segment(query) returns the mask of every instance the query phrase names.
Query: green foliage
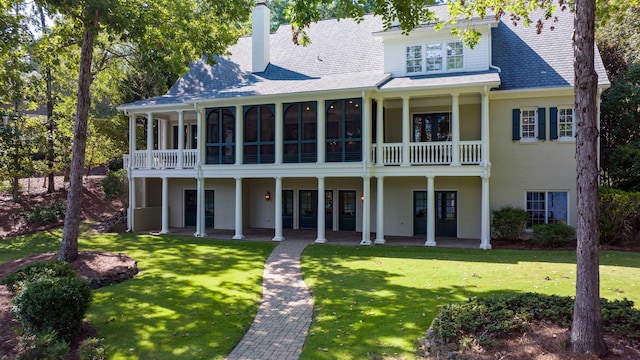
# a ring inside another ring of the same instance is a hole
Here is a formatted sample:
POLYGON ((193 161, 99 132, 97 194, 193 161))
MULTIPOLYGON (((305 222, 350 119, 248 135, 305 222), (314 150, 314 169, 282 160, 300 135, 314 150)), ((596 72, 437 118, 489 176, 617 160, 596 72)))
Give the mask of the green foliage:
POLYGON ((571 246, 576 244, 576 232, 574 228, 568 225, 561 223, 551 223, 547 224, 534 225, 533 229, 533 240, 538 246, 549 247, 554 247, 571 246))
POLYGON ((504 206, 497 210, 492 211, 493 216, 492 223, 494 237, 511 240, 515 240, 519 239, 526 226, 526 222, 529 217, 528 213, 524 210, 520 208, 515 208, 511 206, 504 206))
POLYGON ((0 284, 5 285, 14 295, 19 291, 24 288, 30 283, 46 279, 63 278, 61 277, 71 278, 75 278, 76 274, 70 264, 66 262, 54 260, 43 262, 37 262, 26 266, 10 274, 3 278, 0 284))
POLYGON ((4 181, 0 181, 0 193, 7 192, 11 189, 11 185, 8 182, 4 181))
MULTIPOLYGON (((447 342, 457 342, 470 337, 484 347, 490 347, 493 340, 522 332, 527 329, 529 321, 540 321, 551 322, 563 327, 570 327, 572 322, 574 298, 567 296, 560 296, 531 293, 514 294, 500 295, 484 298, 473 298, 464 303, 454 303, 443 306, 433 322, 432 326, 438 335, 447 342)), ((604 329, 615 332, 633 341, 640 339, 640 310, 634 308, 634 303, 628 299, 610 301, 601 299, 603 325, 604 329)))
POLYGON ((48 331, 41 334, 28 336, 22 339, 21 344, 26 350, 21 352, 16 358, 16 360, 64 360, 69 350, 68 344, 64 340, 59 340, 55 331, 48 331))
POLYGON ((640 192, 627 192, 606 187, 600 187, 600 215, 599 219, 600 235, 600 243, 613 245, 636 244, 640 241, 640 192))
POLYGON ((106 200, 111 201, 120 198, 124 204, 128 193, 128 187, 127 170, 122 169, 115 171, 109 171, 106 176, 102 179, 101 183, 103 188, 104 195, 106 200))
POLYGON ((107 164, 109 171, 117 171, 123 169, 124 163, 123 158, 122 156, 118 156, 110 159, 107 164))
POLYGON ((40 225, 44 225, 56 222, 65 215, 66 206, 66 202, 52 202, 54 203, 36 205, 32 210, 28 211, 26 210, 21 212, 21 214, 24 218, 27 223, 40 225))
POLYGON ((91 301, 92 295, 89 284, 85 281, 74 278, 63 277, 59 278, 41 280, 30 284, 13 299, 15 315, 22 324, 28 334, 40 335, 52 330, 56 331, 57 337, 68 342, 72 341, 78 334, 85 314, 91 301))
POLYGON ((107 360, 106 349, 103 338, 91 338, 87 339, 80 343, 78 352, 80 360, 107 360))

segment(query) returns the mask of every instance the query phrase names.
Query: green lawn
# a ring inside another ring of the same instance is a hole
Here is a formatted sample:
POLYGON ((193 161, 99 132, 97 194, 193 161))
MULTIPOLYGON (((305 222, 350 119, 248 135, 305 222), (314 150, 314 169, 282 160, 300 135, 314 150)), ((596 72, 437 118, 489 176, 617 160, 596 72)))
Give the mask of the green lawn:
MULTIPOLYGON (((486 296, 499 293, 532 291, 546 294, 575 295, 575 253, 566 251, 536 251, 478 250, 379 246, 375 247, 345 247, 325 245, 307 247, 302 258, 303 275, 313 294, 316 314, 301 359, 331 359, 414 358, 415 342, 423 336, 438 311, 438 306, 446 303, 463 301, 472 296, 486 296)), ((601 252, 601 296, 611 299, 629 298, 640 305, 640 253, 601 252)))
MULTIPOLYGON (((140 274, 132 280, 98 290, 94 294, 94 299, 87 317, 98 330, 99 336, 105 339, 111 359, 216 359, 226 356, 242 337, 252 322, 261 301, 263 265, 275 244, 208 240, 185 237, 112 234, 82 236, 80 243, 80 250, 101 250, 126 254, 137 260, 140 274)), ((58 251, 60 231, 0 240, 0 263, 35 253, 58 251)))

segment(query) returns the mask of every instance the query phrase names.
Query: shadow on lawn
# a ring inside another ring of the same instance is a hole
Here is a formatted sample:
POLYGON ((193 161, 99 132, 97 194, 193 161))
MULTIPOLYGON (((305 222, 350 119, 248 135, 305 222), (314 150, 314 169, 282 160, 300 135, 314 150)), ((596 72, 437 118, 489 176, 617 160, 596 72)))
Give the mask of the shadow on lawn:
MULTIPOLYGON (((314 296, 314 320, 303 351, 302 359, 355 359, 412 358, 412 353, 417 347, 417 341, 422 337, 439 311, 439 306, 453 302, 462 302, 471 297, 483 297, 501 294, 531 291, 556 292, 557 287, 574 287, 574 279, 564 276, 563 270, 555 274, 548 273, 551 269, 546 268, 538 273, 528 273, 518 278, 519 287, 508 286, 512 279, 508 272, 516 263, 535 262, 554 263, 568 265, 575 263, 575 253, 569 252, 506 250, 495 251, 400 247, 345 247, 335 246, 330 249, 311 246, 304 251, 302 262, 303 274, 314 296), (407 267, 413 260, 430 260, 428 270, 422 274, 407 267), (496 265, 474 266, 471 262, 496 265), (348 264, 363 261, 352 268, 348 264), (528 290, 527 284, 536 285, 528 290)), ((601 264, 639 268, 640 253, 602 252, 601 264)), ((530 270, 539 271, 534 265, 530 270)))
POLYGON ((314 284, 311 289, 314 295, 314 320, 307 338, 301 359, 357 359, 412 358, 411 354, 417 349, 418 342, 424 335, 443 304, 466 301, 469 297, 509 293, 514 293, 513 290, 485 290, 476 285, 423 288, 394 284, 390 279, 399 275, 383 270, 358 269, 357 272, 335 263, 330 266, 316 266, 320 262, 328 259, 306 259, 303 272, 306 280, 313 279, 314 284))
POLYGON ((110 346, 110 353, 121 357, 165 359, 181 358, 196 359, 222 358, 237 344, 251 324, 259 306, 261 297, 262 264, 275 245, 268 243, 232 243, 214 242, 208 247, 205 240, 187 238, 119 235, 102 235, 86 241, 94 243, 91 247, 111 251, 124 252, 138 260, 140 274, 132 280, 96 291, 93 305, 89 312, 89 319, 110 346))
MULTIPOLYGON (((356 248, 336 245, 311 245, 315 246, 334 246, 336 256, 363 257, 375 256, 380 257, 435 260, 469 262, 493 263, 502 264, 516 264, 520 262, 532 262, 576 264, 576 251, 554 250, 489 250, 473 249, 394 246, 361 246, 356 248), (354 256, 354 250, 357 255, 354 256)), ((640 252, 606 251, 600 251, 600 265, 640 268, 640 252)))

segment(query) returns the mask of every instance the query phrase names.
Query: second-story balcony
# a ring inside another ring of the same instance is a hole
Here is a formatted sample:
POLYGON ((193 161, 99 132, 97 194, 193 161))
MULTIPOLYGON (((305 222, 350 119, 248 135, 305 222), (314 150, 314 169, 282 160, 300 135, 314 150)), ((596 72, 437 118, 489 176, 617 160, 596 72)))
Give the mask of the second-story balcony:
MULTIPOLYGON (((179 162, 179 150, 151 150, 151 158, 147 150, 134 151, 132 169, 192 169, 197 167, 199 163, 198 149, 184 149, 182 153, 182 163, 179 162)), ((408 144, 409 155, 408 160, 408 165, 418 166, 441 165, 448 165, 454 163, 453 142, 413 142, 408 144)), ((382 148, 382 157, 379 162, 376 158, 376 144, 372 144, 372 163, 387 166, 404 165, 403 143, 383 143, 382 148)), ((458 158, 460 164, 479 164, 482 159, 482 141, 461 141, 458 145, 458 158)), ((128 169, 131 158, 128 154, 124 156, 124 167, 128 169)))

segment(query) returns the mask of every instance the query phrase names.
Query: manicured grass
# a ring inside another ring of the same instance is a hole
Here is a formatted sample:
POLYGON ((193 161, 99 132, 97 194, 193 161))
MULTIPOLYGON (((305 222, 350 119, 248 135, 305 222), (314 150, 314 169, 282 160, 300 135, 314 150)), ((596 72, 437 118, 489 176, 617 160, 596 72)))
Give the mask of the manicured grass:
MULTIPOLYGON (((316 314, 301 359, 371 359, 375 358, 410 359, 415 357, 416 343, 425 333, 438 311, 438 307, 447 303, 463 301, 474 296, 487 296, 501 293, 530 291, 547 294, 575 295, 575 253, 568 251, 539 251, 477 250, 379 246, 375 247, 342 247, 340 246, 309 246, 303 254, 302 263, 303 275, 313 294, 316 314)), ((612 252, 601 252, 601 296, 610 299, 628 298, 640 305, 640 253, 612 252)))
MULTIPOLYGON (((101 250, 126 254, 137 260, 140 274, 132 280, 97 290, 87 316, 107 345, 109 359, 218 359, 227 355, 242 337, 253 321, 261 300, 263 265, 275 244, 208 240, 185 237, 117 234, 102 234, 81 237, 80 250, 101 250)), ((49 233, 4 240, 0 244, 0 261, 5 262, 31 253, 57 251, 59 244, 59 233, 49 233)))

